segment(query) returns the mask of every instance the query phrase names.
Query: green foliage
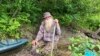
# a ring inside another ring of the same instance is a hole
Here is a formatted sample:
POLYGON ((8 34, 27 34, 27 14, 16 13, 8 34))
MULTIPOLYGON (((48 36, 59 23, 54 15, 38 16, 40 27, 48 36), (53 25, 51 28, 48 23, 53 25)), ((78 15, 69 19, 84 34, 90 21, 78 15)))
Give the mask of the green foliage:
POLYGON ((75 27, 78 26, 84 28, 90 29, 91 30, 95 30, 99 28, 100 26, 100 18, 99 20, 100 12, 100 1, 98 0, 93 1, 95 0, 12 0, 14 1, 10 0, 6 1, 7 0, 2 0, 0 3, 1 3, 0 8, 0 15, 5 14, 6 14, 12 17, 16 17, 21 14, 24 13, 26 13, 30 15, 29 19, 30 19, 32 25, 37 26, 38 26, 39 23, 40 25, 40 21, 41 21, 43 17, 42 18, 42 13, 47 12, 45 11, 50 11, 54 16, 54 18, 58 18, 60 22, 63 26, 71 26, 75 27), (99 19, 96 19, 97 18, 99 19))
POLYGON ((28 16, 27 15, 23 16, 25 15, 20 15, 20 18, 19 16, 15 18, 12 18, 4 14, 5 15, 1 15, 0 20, 0 39, 13 38, 20 38, 21 32, 19 31, 20 29, 21 24, 29 21, 27 18, 28 16))
POLYGON ((41 0, 36 2, 36 6, 41 9, 42 9, 42 12, 49 11, 54 15, 54 17, 58 18, 63 26, 71 26, 75 27, 78 26, 84 28, 90 29, 91 30, 95 30, 99 28, 100 27, 99 24, 100 26, 100 21, 99 17, 100 13, 100 1, 98 0, 93 1, 95 0, 41 0), (97 18, 99 19, 96 19, 97 18))
POLYGON ((80 26, 78 27, 86 28, 92 30, 97 30, 100 26, 100 18, 99 20, 100 16, 100 0, 94 0, 96 1, 92 0, 12 0, 14 1, 10 0, 1 0, 0 3, 0 16, 1 20, 3 15, 4 15, 6 16, 3 16, 8 18, 7 21, 9 18, 9 21, 13 19, 20 23, 20 25, 29 23, 30 22, 32 26, 33 24, 35 28, 36 26, 36 30, 38 25, 39 27, 40 22, 44 19, 43 18, 42 14, 47 11, 51 12, 51 13, 54 17, 55 18, 59 19, 60 22, 62 26, 68 26, 75 27, 80 26))
POLYGON ((16 36, 16 37, 19 37, 19 33, 16 33, 20 25, 20 23, 14 19, 9 19, 10 18, 4 15, 2 15, 2 17, 0 17, 0 36, 1 38, 7 38, 13 36, 14 37, 16 36), (13 35, 14 35, 14 36, 13 35))
POLYGON ((96 52, 98 54, 100 54, 100 45, 99 41, 91 39, 87 37, 86 38, 78 37, 73 37, 68 39, 70 40, 72 44, 68 46, 68 49, 72 52, 72 56, 76 56, 74 55, 79 56, 84 56, 84 53, 86 49, 89 49, 96 52))
MULTIPOLYGON (((27 8, 27 6, 26 7, 25 6, 23 6, 23 2, 25 3, 25 1, 22 0, 13 0, 13 1, 9 0, 7 2, 6 0, 3 0, 0 2, 1 5, 0 5, 0 11, 1 13, 0 13, 0 39, 6 39, 6 38, 20 38, 20 35, 21 35, 20 28, 24 24, 24 25, 30 23, 30 20, 28 19, 30 17, 30 14, 26 12, 28 12, 23 10, 24 9, 24 7, 28 9, 29 7, 27 8), (22 1, 23 1, 23 2, 22 1)), ((28 3, 29 4, 29 3, 28 3)), ((29 5, 28 6, 29 6, 29 5)))
MULTIPOLYGON (((73 23, 73 25, 78 26, 83 28, 87 28, 87 29, 94 30, 98 29, 100 26, 99 26, 100 25, 100 19, 99 19, 99 15, 100 15, 100 7, 99 7, 100 6, 100 1, 99 0, 95 0, 95 1, 94 0, 78 0, 76 1, 76 0, 71 0, 71 1, 68 1, 66 2, 67 8, 66 9, 67 9, 67 12, 66 13, 68 14, 68 17, 70 15, 70 17, 72 20, 70 24, 72 24, 73 23), (96 18, 98 18, 97 20, 96 18), (74 23, 73 22, 74 22, 74 23)), ((66 21, 66 19, 69 19, 65 17, 65 21, 66 21)), ((68 23, 66 22, 66 24, 63 24, 66 25, 68 23)))

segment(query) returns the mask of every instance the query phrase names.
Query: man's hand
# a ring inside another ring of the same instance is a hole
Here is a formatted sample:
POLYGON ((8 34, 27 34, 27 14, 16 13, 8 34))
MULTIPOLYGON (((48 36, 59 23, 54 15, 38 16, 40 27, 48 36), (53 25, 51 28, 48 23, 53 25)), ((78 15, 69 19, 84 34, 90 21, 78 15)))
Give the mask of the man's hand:
POLYGON ((38 42, 37 40, 33 40, 32 43, 33 46, 35 46, 39 43, 38 42))
POLYGON ((58 23, 59 22, 58 19, 55 19, 55 22, 58 23))

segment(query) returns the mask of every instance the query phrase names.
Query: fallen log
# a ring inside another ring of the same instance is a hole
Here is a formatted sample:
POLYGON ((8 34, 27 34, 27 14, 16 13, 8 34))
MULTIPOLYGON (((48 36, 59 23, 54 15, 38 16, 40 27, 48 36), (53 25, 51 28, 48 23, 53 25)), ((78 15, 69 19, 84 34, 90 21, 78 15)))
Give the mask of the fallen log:
POLYGON ((80 29, 81 33, 82 32, 89 37, 96 39, 100 39, 100 28, 95 31, 92 31, 88 29, 80 29))

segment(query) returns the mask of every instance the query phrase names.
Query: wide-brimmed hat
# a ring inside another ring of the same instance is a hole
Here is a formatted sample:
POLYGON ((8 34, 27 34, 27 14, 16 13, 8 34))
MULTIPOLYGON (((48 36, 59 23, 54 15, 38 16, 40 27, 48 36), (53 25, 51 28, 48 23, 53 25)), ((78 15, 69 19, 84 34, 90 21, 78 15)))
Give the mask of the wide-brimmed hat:
POLYGON ((46 12, 43 14, 43 18, 52 17, 52 16, 50 12, 46 12))

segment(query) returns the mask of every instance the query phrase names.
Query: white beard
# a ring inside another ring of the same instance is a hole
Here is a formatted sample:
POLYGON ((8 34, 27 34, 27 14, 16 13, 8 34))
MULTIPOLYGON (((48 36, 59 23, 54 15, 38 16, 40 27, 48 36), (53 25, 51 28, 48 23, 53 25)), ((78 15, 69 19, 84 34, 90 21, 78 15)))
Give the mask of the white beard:
POLYGON ((45 20, 45 27, 46 31, 49 31, 50 30, 53 23, 53 19, 47 19, 49 20, 45 20))

